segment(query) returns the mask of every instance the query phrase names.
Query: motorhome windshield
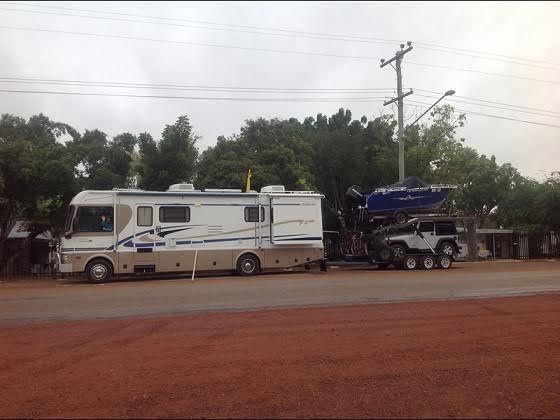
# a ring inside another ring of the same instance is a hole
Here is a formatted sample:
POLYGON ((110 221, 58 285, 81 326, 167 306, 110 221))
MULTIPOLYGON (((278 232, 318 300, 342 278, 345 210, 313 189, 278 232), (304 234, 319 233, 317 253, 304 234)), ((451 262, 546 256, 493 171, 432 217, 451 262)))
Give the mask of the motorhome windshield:
POLYGON ((83 207, 78 207, 75 220, 74 221, 74 231, 79 232, 113 232, 113 207, 105 206, 99 206, 83 207))
POLYGON ((71 230, 72 226, 72 220, 74 213, 74 208, 76 208, 72 205, 71 204, 68 208, 65 221, 65 232, 69 232, 71 230))

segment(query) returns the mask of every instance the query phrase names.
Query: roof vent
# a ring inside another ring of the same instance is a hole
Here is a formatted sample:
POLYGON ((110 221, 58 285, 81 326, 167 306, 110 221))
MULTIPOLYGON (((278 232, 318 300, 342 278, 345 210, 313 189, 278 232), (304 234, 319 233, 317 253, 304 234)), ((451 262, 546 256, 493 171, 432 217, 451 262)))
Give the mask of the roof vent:
POLYGON ((265 186, 261 188, 261 193, 284 193, 285 191, 285 187, 282 185, 272 185, 268 186, 265 186))
POLYGON ((194 191, 194 187, 192 183, 177 183, 179 184, 174 184, 169 187, 168 190, 169 191, 194 191))

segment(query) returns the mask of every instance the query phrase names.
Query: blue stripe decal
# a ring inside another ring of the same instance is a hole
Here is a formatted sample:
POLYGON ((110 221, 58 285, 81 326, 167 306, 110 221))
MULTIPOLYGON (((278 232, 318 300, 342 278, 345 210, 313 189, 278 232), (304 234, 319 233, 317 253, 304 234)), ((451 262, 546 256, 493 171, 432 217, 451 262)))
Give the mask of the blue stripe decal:
POLYGON ((81 251, 98 251, 105 250, 105 248, 101 247, 97 247, 95 248, 62 248, 61 250, 62 252, 81 251))
POLYGON ((322 238, 320 237, 306 237, 304 238, 292 238, 280 239, 277 241, 297 241, 318 240, 322 240, 322 238))

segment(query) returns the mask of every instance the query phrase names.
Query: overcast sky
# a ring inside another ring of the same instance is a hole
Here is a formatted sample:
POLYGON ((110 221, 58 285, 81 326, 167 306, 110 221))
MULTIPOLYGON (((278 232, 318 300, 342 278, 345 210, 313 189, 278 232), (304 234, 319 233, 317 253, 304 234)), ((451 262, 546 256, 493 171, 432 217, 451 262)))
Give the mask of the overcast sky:
POLYGON ((238 101, 63 95, 0 92, 0 112, 27 117, 42 112, 53 119, 69 123, 81 131, 97 128, 112 136, 127 130, 135 134, 146 131, 158 138, 165 124, 173 123, 180 114, 187 114, 200 137, 199 150, 215 144, 217 136, 236 134, 246 119, 314 116, 320 112, 331 116, 340 107, 349 108, 357 120, 364 114, 370 119, 394 109, 382 105, 384 97, 392 97, 391 90, 338 92, 327 89, 396 89, 395 71, 388 66, 380 69, 378 58, 391 58, 401 42, 412 41, 414 48, 403 61, 404 87, 417 90, 405 100, 408 123, 428 106, 410 102, 434 103, 435 99, 419 96, 455 89, 454 101, 474 102, 457 96, 493 101, 471 105, 449 101, 459 109, 559 126, 551 127, 468 114, 467 126, 458 132, 468 145, 487 155, 495 154, 499 163, 510 162, 525 175, 540 179, 548 172, 560 170, 560 65, 558 27, 560 12, 559 2, 497 2, 493 3, 395 2, 314 2, 310 3, 216 2, 42 2, 40 8, 29 2, 0 2, 0 78, 23 78, 79 80, 91 82, 256 88, 313 89, 308 92, 225 92, 166 89, 17 83, 0 80, 0 89, 145 95, 247 98, 327 98, 324 102, 238 101), (153 41, 53 32, 29 31, 22 28, 149 38, 153 41), (523 112, 481 106, 511 108, 494 102, 533 108, 523 112), (333 38, 355 37, 353 42, 313 35, 309 33, 332 34, 333 38), (421 63, 454 68, 427 67, 421 63), (314 54, 297 54, 278 51, 306 52, 314 54), (375 98, 353 101, 349 98, 375 98), (157 42, 153 39, 179 42, 157 42))

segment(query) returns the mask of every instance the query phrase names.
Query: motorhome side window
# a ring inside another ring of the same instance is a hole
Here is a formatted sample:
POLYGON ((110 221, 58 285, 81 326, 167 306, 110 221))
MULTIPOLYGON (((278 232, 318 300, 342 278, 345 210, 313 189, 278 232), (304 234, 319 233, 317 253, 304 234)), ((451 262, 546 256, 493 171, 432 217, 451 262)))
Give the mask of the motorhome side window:
POLYGON ((113 207, 106 206, 104 207, 85 207, 78 207, 75 220, 74 221, 74 231, 79 232, 113 232, 113 207))
POLYGON ((159 212, 159 221, 163 223, 184 223, 190 221, 190 208, 183 206, 166 206, 164 207, 160 207, 159 212))
MULTIPOLYGON (((257 206, 251 206, 249 207, 245 207, 244 212, 244 220, 247 222, 258 222, 258 216, 259 210, 258 212, 259 207, 257 206)), ((263 222, 265 218, 265 216, 264 207, 261 207, 261 220, 259 221, 263 222)))
POLYGON ((153 208, 150 206, 139 206, 137 209, 137 225, 140 226, 152 226, 153 224, 153 208))

